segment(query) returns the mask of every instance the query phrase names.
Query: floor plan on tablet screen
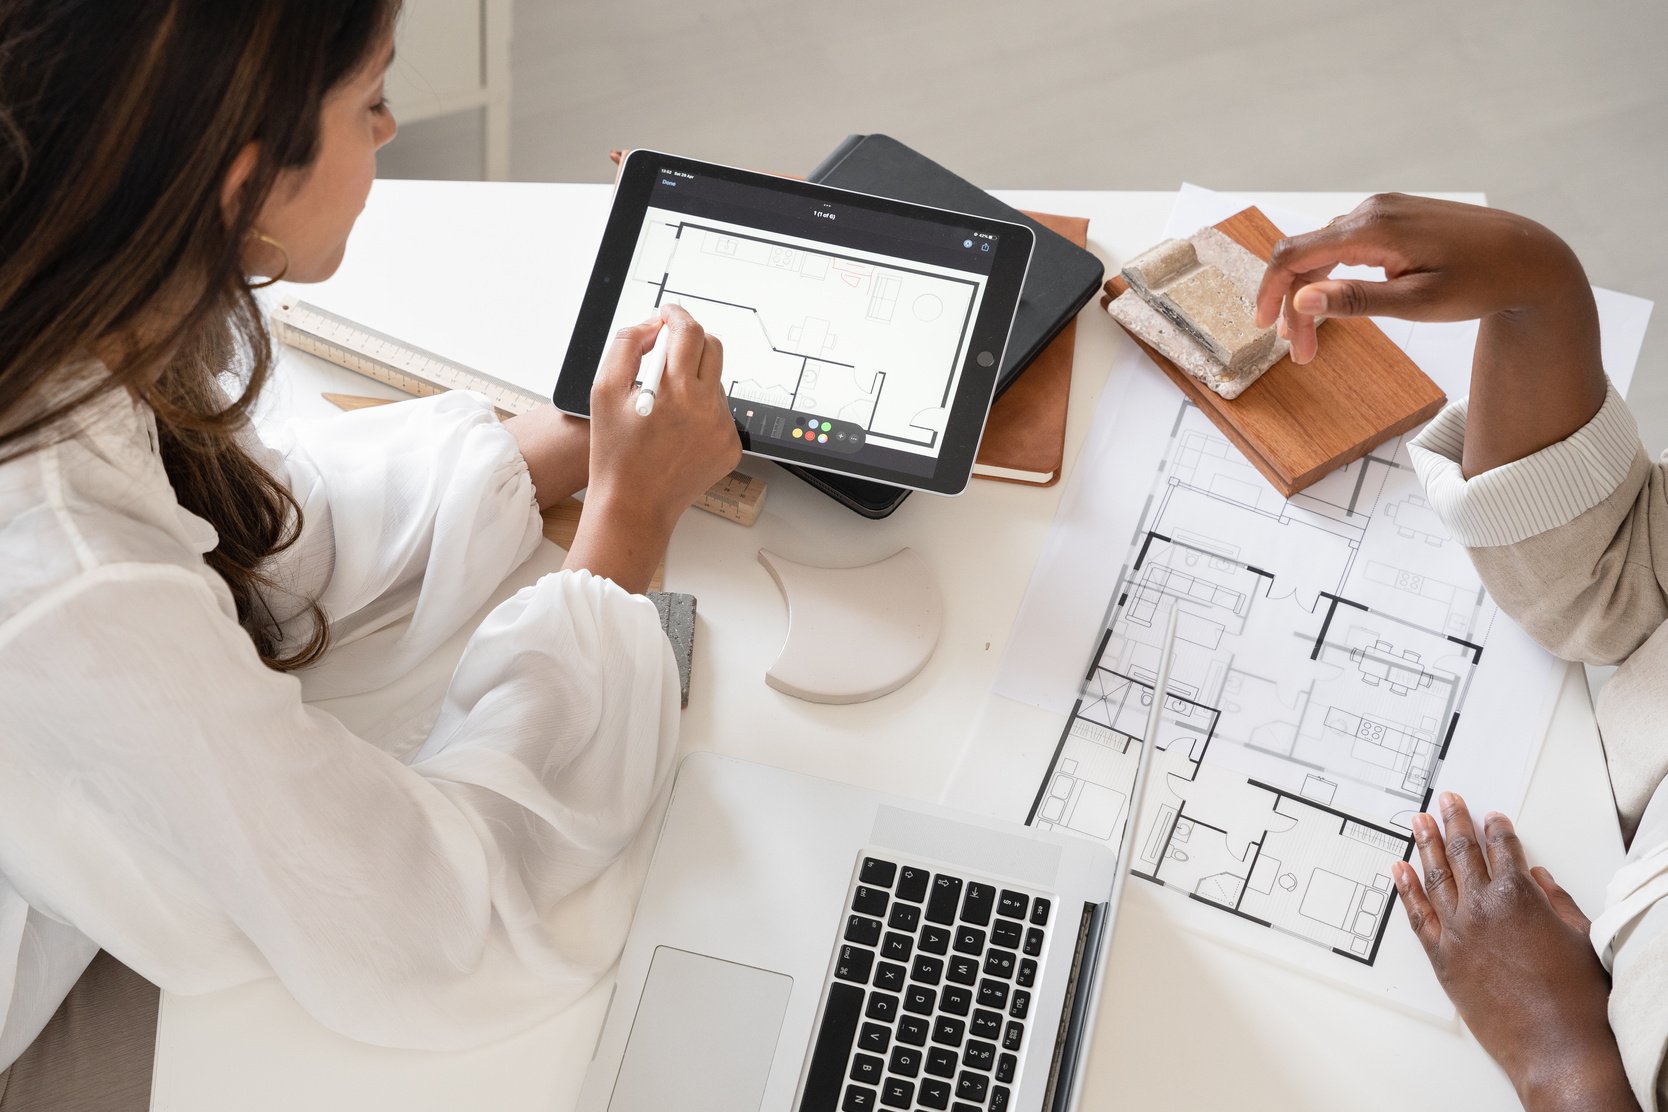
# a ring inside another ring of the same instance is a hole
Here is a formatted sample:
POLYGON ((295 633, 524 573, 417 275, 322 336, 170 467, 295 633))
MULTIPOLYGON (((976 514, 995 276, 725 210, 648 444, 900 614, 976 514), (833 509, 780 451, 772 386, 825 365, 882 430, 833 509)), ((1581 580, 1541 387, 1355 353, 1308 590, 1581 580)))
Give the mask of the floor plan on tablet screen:
POLYGON ((985 275, 815 241, 650 207, 615 314, 616 327, 645 319, 660 303, 678 302, 725 345, 724 385, 733 399, 824 418, 871 444, 926 456, 937 456, 984 287, 985 275))
POLYGON ((1355 962, 1373 963, 1394 906, 1391 864, 1410 855, 1410 817, 1427 806, 1456 730, 1496 614, 1462 548, 1449 538, 1425 500, 1400 441, 1390 443, 1287 501, 1274 492, 1196 408, 1183 403, 1127 556, 1100 640, 1056 753, 1038 789, 1030 821, 1116 842, 1123 829, 1168 613, 1179 610, 1176 655, 1134 857, 1135 874, 1221 912, 1307 940, 1355 962))

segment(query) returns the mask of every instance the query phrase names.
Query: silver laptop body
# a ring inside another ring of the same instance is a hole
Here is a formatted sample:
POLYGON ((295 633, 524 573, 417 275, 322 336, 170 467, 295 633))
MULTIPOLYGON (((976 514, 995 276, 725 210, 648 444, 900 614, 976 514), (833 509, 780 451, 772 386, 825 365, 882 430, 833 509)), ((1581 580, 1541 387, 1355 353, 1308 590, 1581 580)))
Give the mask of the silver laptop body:
POLYGON ((1106 846, 710 754, 695 754, 681 765, 645 888, 621 961, 614 994, 578 1103, 582 1112, 824 1112, 882 1112, 890 1108, 1035 1112, 1076 1107, 1083 1048, 1100 984, 1118 861, 1106 846), (934 924, 930 916, 955 902, 956 922, 934 924), (902 992, 894 991, 899 965, 910 974, 902 992), (940 927, 953 931, 943 953, 940 927), (965 960, 978 963, 970 984, 965 960))

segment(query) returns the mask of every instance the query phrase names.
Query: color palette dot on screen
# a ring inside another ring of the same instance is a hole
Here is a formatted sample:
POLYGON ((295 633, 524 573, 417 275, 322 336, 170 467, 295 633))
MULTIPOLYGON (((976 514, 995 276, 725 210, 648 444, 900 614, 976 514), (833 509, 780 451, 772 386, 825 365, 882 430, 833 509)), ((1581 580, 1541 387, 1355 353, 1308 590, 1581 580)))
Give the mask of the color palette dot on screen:
POLYGON ((822 433, 817 436, 818 443, 826 443, 828 439, 827 433, 822 433))
POLYGON ((831 431, 832 427, 830 422, 825 421, 820 424, 820 430, 825 433, 831 431))
POLYGON ((802 429, 795 427, 792 431, 792 436, 795 438, 801 438, 804 434, 802 429))

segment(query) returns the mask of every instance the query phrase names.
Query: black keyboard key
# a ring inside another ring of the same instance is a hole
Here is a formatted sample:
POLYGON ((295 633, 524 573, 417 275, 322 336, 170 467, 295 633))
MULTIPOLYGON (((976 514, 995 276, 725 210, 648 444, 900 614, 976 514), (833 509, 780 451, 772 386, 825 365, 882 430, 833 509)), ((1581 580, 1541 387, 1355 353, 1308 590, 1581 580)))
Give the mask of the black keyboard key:
POLYGON ((878 1024, 865 1022, 862 1025, 858 1040, 858 1044, 861 1049, 876 1054, 884 1054, 889 1046, 891 1036, 889 1027, 878 1024))
POLYGON ((830 986, 806 1079, 805 1098, 800 1107, 800 1112, 834 1112, 836 1097, 844 1084, 846 1062, 856 1035, 864 999, 864 990, 835 981, 830 986))
POLYGON ((947 924, 954 923, 963 882, 958 878, 940 875, 933 879, 931 891, 926 910, 926 918, 932 922, 947 924))
POLYGON ((878 1085, 884 1075, 885 1061, 878 1057, 860 1053, 855 1055, 850 1072, 851 1080, 872 1085, 878 1085))
POLYGON ((993 1044, 974 1039, 970 1039, 965 1047, 962 1060, 963 1065, 988 1072, 991 1068, 995 1057, 996 1049, 993 1044))
POLYGON ((900 1043, 916 1046, 923 1046, 927 1041, 931 1027, 930 1020, 906 1015, 899 1019, 897 1026, 897 1038, 900 1043))
POLYGON ((1027 930, 1023 947, 1023 951, 1026 955, 1034 957, 1039 956, 1042 950, 1044 938, 1043 930, 1033 927, 1027 930))
POLYGON ((848 945, 842 945, 837 958, 834 974, 838 979, 859 984, 867 983, 874 959, 873 952, 864 948, 848 945))
POLYGON ((931 1015, 935 1009, 937 1001, 937 993, 933 989, 918 985, 911 984, 904 994, 904 1011, 920 1015, 931 1015))
POLYGON ((1034 901, 1029 920, 1032 925, 1039 926, 1047 925, 1052 902, 1048 898, 1039 897, 1034 901))
POLYGON ((908 962, 913 948, 913 940, 911 936, 895 932, 887 932, 881 949, 882 956, 888 959, 900 962, 908 962))
POLYGON ((982 1103, 986 1094, 989 1082, 985 1076, 969 1071, 963 1071, 957 1079, 956 1094, 958 1098, 982 1103))
POLYGON ((1020 987, 1031 988, 1034 984, 1038 967, 1036 961, 1029 958, 1021 958, 1016 981, 1020 987))
POLYGON ((862 884, 887 888, 891 888, 898 868, 894 863, 874 858, 865 858, 860 871, 860 880, 862 884))
POLYGON ((1010 1053, 1004 1053, 999 1058, 995 1075, 997 1081, 1004 1083, 1012 1083, 1017 1067, 1017 1059, 1015 1055, 1010 1053))
POLYGON ((1012 1018, 1023 1021, 1027 1018, 1031 994, 1023 990, 1016 990, 1013 994, 1013 999, 1008 1013, 1012 1018))
POLYGON ((971 985, 976 981, 979 969, 979 961, 969 957, 957 956, 950 959, 947 976, 950 981, 958 984, 971 985))
POLYGON ((898 1012, 899 998, 891 994, 879 992, 870 992, 865 1013, 871 1020, 890 1021, 894 1019, 898 1012))
POLYGON ((998 909, 1000 914, 1017 919, 1025 918, 1029 905, 1029 897, 1024 894, 1008 890, 1003 890, 998 901, 998 909))
POLYGON ((948 952, 952 936, 951 928, 928 924, 921 929, 919 936, 919 943, 921 950, 930 953, 943 955, 948 952))
POLYGON ((972 994, 969 989, 952 985, 946 985, 942 991, 940 1005, 942 1011, 958 1016, 963 1016, 967 1015, 972 1005, 972 994))
POLYGON ((942 1110, 948 1107, 952 1089, 951 1082, 936 1078, 925 1078, 919 1084, 917 1100, 923 1107, 934 1110, 942 1110))
POLYGON ((922 902, 926 896, 930 875, 927 870, 910 866, 905 866, 901 869, 895 893, 897 898, 917 903, 922 902))
POLYGON ((899 964, 888 962, 881 962, 874 976, 874 984, 876 988, 883 989, 889 992, 901 992, 907 980, 907 969, 899 964))
POLYGON ((844 937, 846 941, 872 947, 877 945, 881 936, 882 926, 879 920, 857 915, 850 915, 844 937))
POLYGON ((1006 1026, 1002 1043, 1003 1049, 1011 1051, 1019 1050, 1023 1036, 1023 1028, 1020 1023, 1010 1021, 1006 1026))
POLYGON ((953 1050, 935 1046, 927 1049, 926 1067, 927 1074, 945 1078, 953 1078, 957 1065, 957 1057, 953 1050))
POLYGON ((995 898, 993 886, 974 882, 967 885, 961 913, 961 920, 983 926, 989 922, 995 898))
POLYGON ((975 1036, 993 1041, 1000 1037, 1002 1029, 1002 1018, 999 1013, 981 1008, 973 1013, 970 1033, 975 1036))
POLYGON ((914 1083, 902 1079, 888 1078, 881 1090, 881 1104, 886 1107, 908 1109, 912 1103, 914 1098, 914 1083))
POLYGON ((953 1047, 959 1047, 965 1035, 965 1023, 961 1020, 948 1016, 941 1016, 934 1022, 932 1040, 938 1044, 953 1047))
POLYGON ((932 986, 938 985, 941 981, 944 969, 944 962, 940 959, 924 955, 918 955, 915 959, 912 969, 912 979, 917 982, 932 986))
POLYGON ((894 904, 888 920, 888 925, 898 930, 913 932, 919 923, 920 909, 914 905, 900 902, 894 904))
POLYGON ((984 973, 994 977, 1011 978, 1014 970, 1015 955, 1008 951, 993 949, 986 954, 983 969, 984 973))
MULTIPOLYGON (((876 1100, 877 1095, 874 1090, 854 1085, 847 1087, 844 1099, 841 1105, 842 1112, 872 1112, 877 1107, 876 1100)), ((811 1100, 811 1095, 807 1093, 807 1101, 811 1100)))
POLYGON ((889 902, 887 894, 884 890, 859 884, 854 894, 851 907, 853 911, 866 915, 879 917, 884 914, 889 902))
POLYGON ((985 941, 985 932, 975 927, 965 926, 957 929, 954 947, 957 952, 978 956, 983 952, 985 941))
POLYGON ((924 1056, 921 1050, 901 1046, 893 1050, 889 1063, 889 1072, 908 1078, 914 1078, 919 1074, 924 1056))
POLYGON ((1010 1090, 999 1085, 992 1087, 988 1108, 990 1112, 1006 1112, 1010 1105, 1010 1090))
MULTIPOLYGON (((978 997, 979 1005, 997 1010, 1001 1010, 1007 1005, 1009 992, 1007 985, 997 981, 986 979, 980 982, 978 997)), ((1021 1015, 1013 1018, 1023 1018, 1021 1015)))
POLYGON ((1023 928, 1020 923, 1011 920, 999 918, 991 930, 990 940, 992 945, 1006 948, 1012 950, 1020 949, 1023 928))

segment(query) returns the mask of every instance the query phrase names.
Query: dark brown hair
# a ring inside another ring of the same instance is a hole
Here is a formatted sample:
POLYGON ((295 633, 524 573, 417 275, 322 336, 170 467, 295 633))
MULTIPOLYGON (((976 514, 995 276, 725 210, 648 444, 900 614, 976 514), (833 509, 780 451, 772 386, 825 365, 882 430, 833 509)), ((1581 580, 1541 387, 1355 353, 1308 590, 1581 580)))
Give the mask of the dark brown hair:
POLYGON ((216 527, 220 542, 205 558, 229 585, 241 623, 270 667, 288 669, 314 662, 324 651, 328 631, 322 610, 310 601, 315 629, 308 643, 284 653, 262 592, 277 590, 262 565, 300 535, 301 509, 287 488, 240 448, 237 437, 270 370, 273 345, 240 263, 254 218, 283 170, 308 166, 317 155, 322 104, 328 92, 360 71, 398 12, 396 0, 0 0, 0 463, 61 436, 65 417, 110 390, 131 388, 155 411, 163 463, 180 504, 216 527), (251 142, 257 143, 256 165, 228 214, 220 200, 233 160, 251 142), (97 352, 110 372, 94 380, 65 377, 97 352))

